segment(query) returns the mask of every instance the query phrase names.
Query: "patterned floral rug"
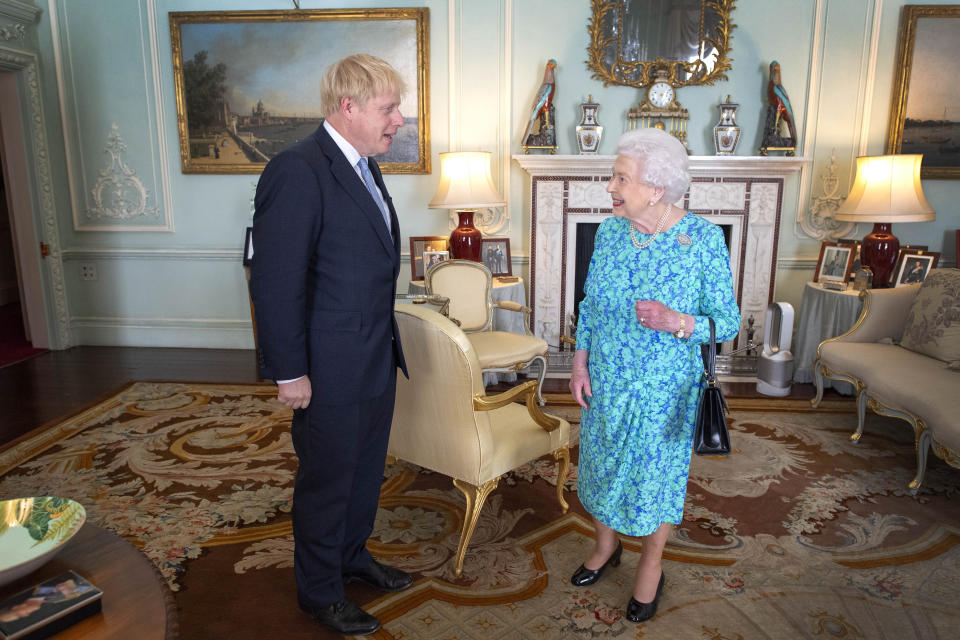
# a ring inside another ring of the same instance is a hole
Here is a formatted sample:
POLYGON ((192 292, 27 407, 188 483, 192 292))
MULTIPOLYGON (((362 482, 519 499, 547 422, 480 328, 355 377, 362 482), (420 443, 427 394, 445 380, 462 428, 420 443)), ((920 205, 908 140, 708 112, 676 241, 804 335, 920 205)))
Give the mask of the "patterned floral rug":
MULTIPOLYGON (((378 615, 385 625, 375 637, 387 639, 726 638, 953 638, 960 623, 960 472, 932 457, 922 491, 916 497, 906 490, 915 470, 912 438, 903 422, 870 415, 861 444, 847 440, 855 425, 851 402, 839 402, 828 411, 811 411, 804 403, 765 399, 732 402, 732 457, 694 459, 684 522, 674 530, 665 555, 666 586, 657 617, 640 626, 622 618, 640 545, 625 539, 624 562, 591 588, 577 590, 567 580, 591 547, 591 526, 575 494, 576 466, 565 480, 572 511, 562 516, 555 499, 555 466, 544 458, 510 474, 488 500, 469 548, 461 578, 451 568, 463 515, 463 497, 446 478, 402 462, 387 467, 371 551, 387 562, 416 573, 413 589, 386 597, 360 585, 348 585, 347 594, 378 615)), ((137 383, 90 409, 0 451, 0 496, 55 495, 73 498, 86 506, 89 521, 123 535, 149 555, 176 594, 182 638, 336 638, 322 631, 296 609, 289 513, 295 460, 288 430, 289 415, 270 386, 137 383)), ((557 398, 550 410, 575 420, 576 412, 557 398)))

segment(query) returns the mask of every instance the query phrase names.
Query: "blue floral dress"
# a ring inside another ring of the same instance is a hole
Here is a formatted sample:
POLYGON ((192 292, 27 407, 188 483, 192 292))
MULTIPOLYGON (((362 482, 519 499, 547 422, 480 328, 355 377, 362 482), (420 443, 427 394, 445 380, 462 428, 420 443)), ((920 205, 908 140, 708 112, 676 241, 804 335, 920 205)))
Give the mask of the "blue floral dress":
MULTIPOLYGON (((728 253, 721 228, 689 212, 677 224, 659 235, 647 249, 637 249, 631 241, 629 220, 617 217, 606 218, 598 229, 578 317, 577 348, 589 350, 589 372, 593 396, 581 419, 578 495, 585 508, 602 523, 619 532, 636 537, 651 534, 664 522, 681 523, 703 367, 699 346, 709 341, 708 315, 715 320, 717 341, 729 341, 737 335, 741 320, 734 293, 728 253), (644 328, 636 319, 635 300, 657 300, 671 308, 695 317, 695 329, 690 337, 679 339, 668 332, 644 328)), ((650 238, 647 234, 637 233, 639 242, 650 238)))

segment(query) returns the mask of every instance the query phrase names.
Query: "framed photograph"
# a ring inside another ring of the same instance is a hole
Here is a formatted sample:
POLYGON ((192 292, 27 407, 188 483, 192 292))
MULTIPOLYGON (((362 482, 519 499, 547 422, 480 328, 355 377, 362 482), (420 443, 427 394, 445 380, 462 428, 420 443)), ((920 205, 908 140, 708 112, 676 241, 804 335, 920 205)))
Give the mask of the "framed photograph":
POLYGON ((425 271, 442 261, 449 260, 449 251, 424 251, 423 254, 424 267, 425 271))
POLYGON ((428 8, 380 8, 360 9, 188 12, 169 13, 182 173, 237 174, 260 173, 268 160, 285 148, 311 135, 321 123, 320 80, 328 65, 353 53, 368 53, 386 60, 403 76, 408 89, 399 108, 405 119, 387 154, 375 157, 384 173, 430 174, 428 8))
POLYGON ((887 154, 923 154, 921 178, 960 179, 960 83, 945 82, 943 78, 955 78, 960 72, 960 61, 955 54, 956 43, 960 41, 960 5, 904 5, 901 12, 887 148, 887 154))
POLYGON ((423 280, 425 271, 424 252, 447 252, 449 239, 447 236, 410 236, 410 250, 411 280, 423 280))
POLYGON ((856 249, 854 245, 831 242, 822 242, 814 279, 814 282, 829 282, 835 284, 844 284, 848 281, 855 255, 856 249))
POLYGON ((253 256, 252 227, 246 227, 246 229, 244 245, 242 261, 243 266, 250 266, 253 256))
POLYGON ((483 238, 481 241, 481 257, 483 264, 487 266, 491 271, 494 277, 501 276, 512 276, 512 265, 510 251, 510 240, 507 238, 483 238))
POLYGON ((94 615, 102 610, 102 591, 72 570, 61 574, 22 591, 0 602, 0 638, 31 638, 48 637, 88 616, 94 615))
POLYGON ((913 284, 922 283, 930 269, 936 268, 940 253, 920 250, 902 252, 894 274, 892 282, 894 287, 898 287, 913 284))
POLYGON ((860 254, 862 239, 854 239, 840 238, 837 242, 842 245, 852 245, 854 248, 854 258, 851 264, 848 277, 851 282, 854 279, 856 272, 861 266, 861 258, 860 254))

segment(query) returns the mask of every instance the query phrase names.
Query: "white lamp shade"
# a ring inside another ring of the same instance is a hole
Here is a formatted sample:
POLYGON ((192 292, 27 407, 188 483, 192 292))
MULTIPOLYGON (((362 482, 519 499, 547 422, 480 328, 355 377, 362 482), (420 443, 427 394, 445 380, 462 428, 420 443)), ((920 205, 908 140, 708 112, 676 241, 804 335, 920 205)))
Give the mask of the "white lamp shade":
POLYGON ((497 192, 490 173, 491 156, 489 152, 470 151, 472 152, 451 152, 439 154, 441 163, 441 179, 435 195, 428 206, 437 209, 474 209, 504 206, 505 202, 497 192))
POLYGON ((935 211, 926 200, 922 189, 920 177, 922 154, 901 154, 900 155, 864 156, 857 158, 856 177, 849 196, 840 206, 833 217, 838 221, 883 223, 906 222, 925 222, 935 220, 935 211))

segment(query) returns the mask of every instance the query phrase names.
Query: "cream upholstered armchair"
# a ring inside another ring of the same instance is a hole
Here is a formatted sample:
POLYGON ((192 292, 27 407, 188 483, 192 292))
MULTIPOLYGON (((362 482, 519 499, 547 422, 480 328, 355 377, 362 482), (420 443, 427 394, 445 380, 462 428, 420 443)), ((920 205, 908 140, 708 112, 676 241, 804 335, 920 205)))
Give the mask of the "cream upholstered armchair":
POLYGON ((450 299, 450 316, 458 320, 474 347, 483 372, 512 372, 527 368, 536 362, 540 365, 536 391, 538 401, 543 406, 542 387, 547 369, 547 343, 530 332, 529 325, 530 308, 511 301, 494 302, 492 296, 492 274, 485 265, 468 260, 451 260, 441 262, 429 268, 425 274, 425 285, 428 294, 437 294, 450 299), (496 308, 523 314, 524 334, 492 330, 493 315, 496 308))
POLYGON ((496 396, 486 396, 482 380, 482 372, 474 346, 463 331, 447 318, 430 309, 415 305, 397 305, 396 314, 410 379, 398 378, 394 416, 388 448, 389 455, 451 477, 455 486, 466 496, 466 511, 455 559, 455 574, 461 575, 466 550, 486 498, 497 486, 501 475, 545 454, 552 454, 558 461, 557 497, 564 514, 569 508, 563 496, 563 486, 569 464, 570 425, 567 421, 543 413, 536 401, 535 382, 531 380, 496 396), (525 405, 514 402, 525 398, 525 405))

